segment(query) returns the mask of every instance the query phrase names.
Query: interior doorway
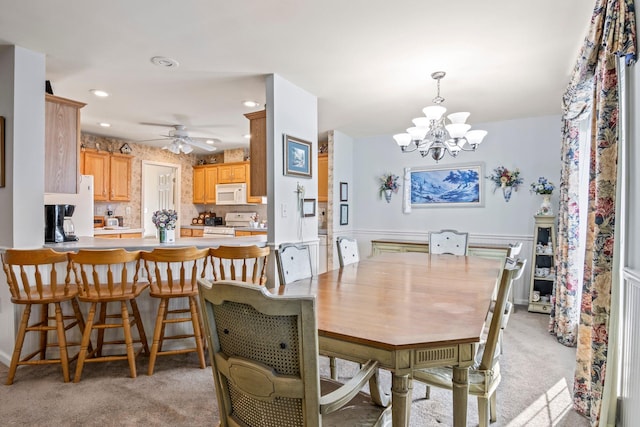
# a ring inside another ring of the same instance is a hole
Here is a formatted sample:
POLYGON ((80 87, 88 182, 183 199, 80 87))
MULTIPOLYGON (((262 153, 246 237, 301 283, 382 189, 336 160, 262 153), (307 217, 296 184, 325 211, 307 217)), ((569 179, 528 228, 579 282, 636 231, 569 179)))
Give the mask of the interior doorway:
POLYGON ((152 237, 156 236, 157 232, 156 228, 152 221, 152 213, 160 209, 172 209, 178 211, 178 219, 180 216, 180 197, 181 193, 180 186, 181 181, 180 176, 181 170, 180 165, 174 164, 149 161, 142 161, 142 210, 141 214, 143 231, 143 237, 152 237))

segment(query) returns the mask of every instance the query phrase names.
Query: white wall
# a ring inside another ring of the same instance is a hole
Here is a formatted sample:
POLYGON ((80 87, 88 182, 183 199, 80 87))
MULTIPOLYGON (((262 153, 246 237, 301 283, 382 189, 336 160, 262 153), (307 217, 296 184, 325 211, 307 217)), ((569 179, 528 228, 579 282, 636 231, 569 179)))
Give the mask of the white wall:
MULTIPOLYGON (((407 232, 425 232, 447 228, 467 231, 474 234, 511 235, 531 235, 533 228, 533 216, 541 202, 542 197, 529 193, 529 184, 541 176, 545 176, 557 185, 559 181, 560 167, 560 116, 538 117, 480 124, 474 124, 473 129, 487 129, 488 135, 476 152, 464 152, 454 159, 447 155, 437 165, 447 165, 484 162, 484 176, 489 175, 495 167, 502 165, 510 169, 519 168, 525 184, 512 195, 510 202, 505 202, 500 189, 493 194, 494 184, 485 178, 485 207, 463 208, 414 208, 410 214, 404 214, 402 208, 402 187, 389 204, 379 197, 379 177, 384 173, 391 172, 402 178, 404 167, 424 167, 435 166, 436 162, 429 157, 424 159, 417 153, 402 153, 390 135, 357 139, 354 146, 353 174, 355 182, 354 205, 358 206, 358 213, 354 218, 356 228, 361 232, 384 229, 407 232)), ((557 210, 557 189, 552 200, 555 212, 557 210)))
MULTIPOLYGON (((267 76, 267 160, 268 228, 268 242, 274 248, 282 242, 313 242, 314 260, 314 272, 317 265, 318 223, 317 216, 302 218, 299 208, 297 189, 298 184, 305 187, 304 198, 317 199, 317 137, 318 133, 317 120, 317 97, 289 82, 277 74, 267 76), (312 178, 289 176, 283 174, 284 152, 283 135, 287 134, 312 143, 311 152, 312 178), (283 211, 283 206, 286 211, 286 217, 283 211)), ((275 262, 269 262, 268 282, 272 284, 276 283, 275 262)))

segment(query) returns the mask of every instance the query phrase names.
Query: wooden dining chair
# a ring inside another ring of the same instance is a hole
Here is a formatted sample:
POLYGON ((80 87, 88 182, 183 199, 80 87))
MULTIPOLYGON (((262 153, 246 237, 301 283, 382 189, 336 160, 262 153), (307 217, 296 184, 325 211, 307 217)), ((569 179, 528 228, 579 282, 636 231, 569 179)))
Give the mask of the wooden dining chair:
MULTIPOLYGON (((496 390, 501 380, 499 361, 500 353, 499 342, 503 320, 503 316, 491 316, 486 342, 480 344, 475 359, 475 363, 469 370, 468 376, 469 382, 469 394, 477 396, 478 401, 479 421, 479 427, 488 427, 490 422, 496 422, 496 390)), ((429 387, 433 386, 453 390, 453 367, 439 367, 414 370, 413 375, 414 379, 427 384, 427 400, 430 396, 429 387)), ((505 268, 502 274, 497 293, 494 310, 498 313, 504 312, 506 302, 509 289, 513 281, 513 271, 505 268)), ((466 408, 454 408, 454 411, 466 411, 466 408)))
POLYGON ((67 278, 68 264, 67 253, 55 251, 48 249, 25 250, 7 249, 2 255, 3 269, 6 275, 12 303, 24 306, 11 360, 6 385, 13 384, 18 365, 61 364, 64 382, 70 382, 69 363, 77 358, 77 354, 69 359, 68 346, 80 346, 79 342, 68 342, 66 332, 77 325, 81 335, 84 329, 84 322, 76 298, 78 291, 76 285, 60 278, 67 278), (38 349, 22 358, 22 351, 26 333, 33 332, 39 334, 38 349), (58 347, 59 355, 57 359, 47 359, 47 351, 48 347, 58 347), (39 306, 39 319, 30 324, 33 306, 39 306), (64 314, 63 303, 72 305, 73 314, 64 314), (54 330, 57 336, 57 342, 49 342, 48 334, 54 330), (49 313, 50 305, 54 306, 54 316, 49 313))
POLYGON ((340 268, 353 263, 359 262, 360 257, 359 256, 358 244, 356 239, 345 237, 338 237, 336 241, 337 245, 338 256, 340 268))
POLYGON ((210 248, 211 265, 213 270, 213 277, 215 281, 224 280, 237 280, 265 286, 267 280, 266 275, 266 269, 268 258, 270 251, 269 247, 259 247, 254 245, 252 246, 221 246, 217 248, 210 248))
POLYGON ((148 375, 153 375, 157 356, 162 355, 171 355, 195 352, 198 356, 200 368, 205 369, 204 340, 202 330, 202 322, 199 310, 197 280, 203 273, 206 268, 209 249, 198 249, 194 247, 185 247, 181 248, 156 248, 150 252, 142 252, 141 256, 150 284, 150 296, 160 300, 156 320, 148 367, 148 375), (194 339, 194 347, 162 350, 166 340, 183 340, 194 339), (191 331, 178 333, 176 329, 180 323, 191 323, 191 331), (188 304, 170 309, 170 301, 186 300, 188 304), (167 327, 173 328, 172 335, 168 335, 167 327))
POLYGON ((368 383, 371 388, 377 387, 377 361, 368 361, 352 379, 344 384, 319 377, 318 343, 315 296, 294 297, 273 295, 264 288, 237 282, 223 281, 214 284, 201 278, 198 282, 206 333, 209 344, 211 361, 221 422, 223 426, 247 426, 251 427, 345 425, 390 425, 390 406, 386 408, 372 404, 370 396, 359 390, 368 383))
POLYGON ((149 286, 147 282, 138 281, 140 262, 140 251, 127 252, 123 249, 109 249, 105 250, 80 250, 76 253, 70 253, 71 268, 78 286, 78 300, 90 305, 73 382, 79 382, 85 363, 106 362, 120 360, 128 360, 130 375, 133 379, 137 376, 135 358, 142 352, 148 355, 149 350, 144 329, 136 301, 137 297, 149 286), (126 354, 103 355, 104 346, 122 346, 126 346, 126 354), (105 331, 115 329, 123 329, 124 340, 114 338, 105 342, 105 331), (97 330, 97 342, 95 347, 91 349, 90 337, 93 330, 97 330), (108 313, 108 306, 112 303, 119 303, 118 313, 108 313), (137 326, 139 338, 135 340, 131 334, 133 325, 137 326), (134 344, 140 344, 139 350, 134 351, 134 344), (95 315, 99 304, 99 313, 95 315), (127 301, 131 308, 129 312, 127 301))
POLYGON ((467 256, 468 246, 468 233, 458 232, 454 230, 445 229, 438 232, 431 232, 429 235, 429 253, 434 254, 447 254, 463 256, 467 256))

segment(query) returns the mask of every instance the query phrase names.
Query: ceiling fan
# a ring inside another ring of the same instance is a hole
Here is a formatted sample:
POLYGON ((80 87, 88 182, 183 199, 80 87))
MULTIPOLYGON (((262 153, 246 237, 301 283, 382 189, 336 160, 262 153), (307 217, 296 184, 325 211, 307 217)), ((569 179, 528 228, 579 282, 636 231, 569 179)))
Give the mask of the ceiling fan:
POLYGON ((217 147, 213 146, 213 144, 221 142, 219 139, 213 138, 190 137, 188 134, 187 129, 185 125, 171 125, 174 129, 167 135, 160 135, 164 138, 148 140, 145 141, 167 140, 171 140, 171 142, 161 148, 167 150, 175 154, 183 153, 188 154, 192 152, 194 147, 211 152, 217 150, 217 147))

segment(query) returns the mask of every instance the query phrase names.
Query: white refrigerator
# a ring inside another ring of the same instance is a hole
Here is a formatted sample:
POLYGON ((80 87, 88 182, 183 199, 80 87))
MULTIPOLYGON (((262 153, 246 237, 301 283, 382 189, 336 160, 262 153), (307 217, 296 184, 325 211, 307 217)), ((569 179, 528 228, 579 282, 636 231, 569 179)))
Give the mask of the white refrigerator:
POLYGON ((47 193, 44 194, 44 204, 68 204, 75 205, 75 210, 72 219, 74 225, 76 237, 94 237, 94 231, 93 221, 94 211, 94 187, 92 175, 80 175, 79 194, 47 193))

